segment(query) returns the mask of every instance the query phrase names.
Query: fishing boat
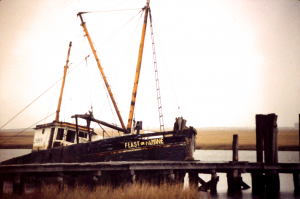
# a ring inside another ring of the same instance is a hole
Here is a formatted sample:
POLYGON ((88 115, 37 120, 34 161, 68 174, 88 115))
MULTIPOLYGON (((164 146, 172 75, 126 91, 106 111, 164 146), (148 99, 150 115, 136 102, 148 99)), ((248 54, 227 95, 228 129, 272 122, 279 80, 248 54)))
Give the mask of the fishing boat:
POLYGON ((140 133, 143 128, 142 121, 138 121, 133 125, 133 117, 143 54, 145 36, 148 18, 150 19, 150 27, 152 27, 151 11, 149 4, 149 0, 148 1, 143 9, 144 13, 144 20, 135 76, 127 126, 126 128, 105 75, 87 28, 86 24, 83 19, 84 12, 79 12, 78 16, 95 58, 99 69, 121 125, 121 127, 96 119, 91 111, 85 114, 76 114, 71 117, 75 119, 75 124, 59 121, 60 106, 63 93, 71 46, 70 42, 66 64, 64 70, 64 76, 55 120, 50 123, 35 126, 35 132, 32 153, 2 162, 1 164, 22 164, 45 163, 65 163, 88 162, 123 161, 165 160, 173 161, 194 160, 193 155, 195 148, 195 140, 197 132, 194 127, 186 127, 186 120, 181 117, 175 118, 173 130, 164 132, 162 116, 162 109, 160 103, 160 93, 158 92, 159 115, 161 131, 149 133, 140 133), (91 128, 91 121, 123 133, 122 135, 106 138, 95 133, 93 128, 91 128), (86 121, 86 126, 78 125, 78 119, 82 119, 86 121))

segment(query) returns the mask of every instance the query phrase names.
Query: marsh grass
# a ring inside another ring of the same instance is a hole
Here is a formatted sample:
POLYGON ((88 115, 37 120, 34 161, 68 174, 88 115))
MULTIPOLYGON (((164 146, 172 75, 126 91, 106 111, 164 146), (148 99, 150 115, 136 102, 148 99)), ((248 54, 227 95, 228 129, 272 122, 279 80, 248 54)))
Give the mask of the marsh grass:
POLYGON ((179 199, 183 198, 188 199, 200 198, 199 192, 195 189, 190 188, 184 189, 182 184, 163 184, 159 186, 147 184, 148 183, 138 183, 134 184, 126 184, 117 188, 111 188, 113 187, 108 185, 102 186, 98 186, 93 190, 87 187, 83 186, 78 186, 74 188, 64 187, 63 191, 58 190, 57 186, 51 185, 43 185, 40 191, 33 194, 24 195, 8 194, 4 194, 2 198, 13 198, 22 199, 41 198, 50 199, 54 198, 61 199, 92 199, 96 198, 111 199, 126 199, 130 198, 139 199, 165 199, 174 198, 179 199))

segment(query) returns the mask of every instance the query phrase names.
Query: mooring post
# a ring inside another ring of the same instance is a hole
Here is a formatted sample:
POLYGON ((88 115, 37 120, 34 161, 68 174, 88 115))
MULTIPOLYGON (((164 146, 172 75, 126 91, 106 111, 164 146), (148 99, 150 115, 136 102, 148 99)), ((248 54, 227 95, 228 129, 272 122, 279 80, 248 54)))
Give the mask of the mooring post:
POLYGON ((293 176, 294 188, 294 192, 297 196, 300 192, 300 180, 299 173, 294 173, 293 176))
MULTIPOLYGON (((234 169, 232 170, 227 172, 227 178, 228 188, 228 192, 234 192, 241 191, 241 176, 238 169, 234 169)), ((233 139, 232 146, 233 156, 232 161, 233 163, 238 161, 238 136, 236 133, 234 136, 233 134, 233 139)))
POLYGON ((130 170, 131 181, 134 185, 136 182, 136 175, 134 170, 130 170))
MULTIPOLYGON (((294 173, 293 175, 294 189, 294 193, 298 195, 300 192, 300 178, 299 173, 294 173)), ((298 125, 299 139, 299 163, 300 161, 300 113, 299 116, 299 121, 298 125)))
POLYGON ((64 187, 63 178, 63 173, 59 173, 59 176, 57 177, 58 185, 58 189, 59 191, 63 191, 64 187))
POLYGON ((241 181, 240 177, 241 178, 238 170, 236 169, 232 170, 227 172, 227 177, 228 191, 229 193, 241 191, 241 186, 240 179, 241 181))
POLYGON ((189 187, 194 187, 198 188, 198 173, 196 172, 190 172, 188 173, 189 175, 189 187))
POLYGON ((4 179, 3 181, 3 175, 0 175, 0 198, 2 198, 3 192, 3 183, 4 179))
MULTIPOLYGON (((256 123, 256 148, 257 162, 259 163, 263 163, 263 159, 264 139, 264 134, 266 127, 266 116, 261 114, 257 114, 255 117, 256 123)), ((251 173, 252 181, 252 193, 257 194, 258 194, 262 193, 265 189, 264 175, 263 172, 258 170, 258 171, 253 172, 251 173)))
POLYGON ((217 184, 219 180, 219 176, 217 176, 217 174, 215 170, 212 170, 211 173, 211 177, 210 190, 211 194, 216 194, 217 192, 217 184))
MULTIPOLYGON (((277 125, 277 115, 273 114, 268 114, 267 117, 267 130, 265 133, 265 163, 268 164, 274 164, 278 163, 278 154, 277 133, 278 132, 277 125), (266 150, 268 151, 266 154, 266 150)), ((271 170, 266 173, 266 188, 267 192, 278 193, 280 190, 280 182, 279 175, 277 171, 278 170, 271 170)))
POLYGON ((239 157, 238 159, 238 135, 236 134, 234 134, 233 137, 232 152, 233 150, 233 161, 238 161, 239 157))
POLYGON ((21 191, 22 191, 21 186, 21 175, 20 173, 16 173, 14 174, 13 185, 13 193, 21 195, 22 194, 21 191))
POLYGON ((265 118, 264 115, 258 114, 255 119, 256 119, 256 150, 257 158, 257 162, 263 163, 263 138, 264 140, 263 133, 264 123, 265 118))

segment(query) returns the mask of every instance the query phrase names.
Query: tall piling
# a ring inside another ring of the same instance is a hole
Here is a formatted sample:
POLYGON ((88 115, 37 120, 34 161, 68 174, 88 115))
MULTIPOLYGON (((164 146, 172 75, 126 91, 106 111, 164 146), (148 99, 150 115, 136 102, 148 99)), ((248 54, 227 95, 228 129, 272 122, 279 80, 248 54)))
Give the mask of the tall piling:
MULTIPOLYGON (((277 115, 273 114, 268 114, 267 116, 267 120, 266 127, 267 125, 267 130, 264 135, 265 137, 264 142, 265 140, 265 163, 268 164, 274 164, 278 163, 278 148, 277 135, 278 131, 277 124, 277 115)), ((267 172, 266 173, 266 191, 269 192, 275 193, 279 193, 280 189, 280 182, 279 175, 277 171, 278 170, 271 170, 267 172)))
MULTIPOLYGON (((294 189, 294 193, 297 195, 299 195, 300 191, 300 178, 299 173, 294 173, 293 175, 294 189)), ((300 161, 300 113, 299 116, 299 121, 298 125, 299 139, 299 163, 300 161)))
MULTIPOLYGON (((228 191, 229 193, 233 192, 237 192, 241 191, 241 184, 242 180, 241 175, 238 169, 235 169, 227 172, 227 177, 228 191)), ((232 163, 238 162, 238 135, 236 134, 234 135, 233 136, 232 148, 233 154, 232 163)))
MULTIPOLYGON (((256 148, 257 162, 259 163, 263 163, 264 158, 263 154, 264 148, 264 133, 266 130, 266 119, 265 115, 259 114, 258 113, 255 117, 256 123, 256 148)), ((259 171, 256 171, 251 173, 252 181, 252 193, 254 194, 258 194, 262 193, 265 189, 265 184, 264 180, 265 180, 263 172, 258 170, 259 171)))

